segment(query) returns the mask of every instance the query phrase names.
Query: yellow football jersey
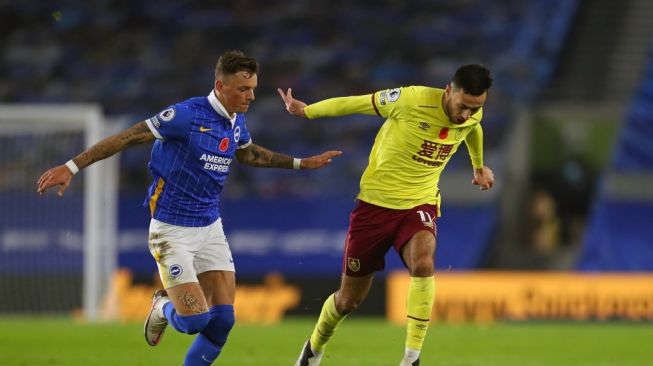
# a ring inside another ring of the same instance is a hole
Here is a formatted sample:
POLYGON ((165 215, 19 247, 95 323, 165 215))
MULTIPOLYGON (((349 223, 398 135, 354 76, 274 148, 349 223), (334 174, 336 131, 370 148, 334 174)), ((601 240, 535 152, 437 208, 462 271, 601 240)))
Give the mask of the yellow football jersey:
POLYGON ((391 209, 407 209, 423 204, 437 204, 439 210, 441 201, 438 183, 442 171, 462 142, 465 141, 470 152, 473 166, 477 168, 483 167, 481 119, 482 115, 482 108, 462 124, 453 124, 443 110, 442 103, 443 89, 418 86, 411 86, 380 91, 370 95, 329 99, 305 107, 305 114, 310 119, 328 116, 338 116, 355 113, 376 114, 386 119, 377 135, 369 157, 369 162, 361 178, 358 198, 366 202, 391 209))

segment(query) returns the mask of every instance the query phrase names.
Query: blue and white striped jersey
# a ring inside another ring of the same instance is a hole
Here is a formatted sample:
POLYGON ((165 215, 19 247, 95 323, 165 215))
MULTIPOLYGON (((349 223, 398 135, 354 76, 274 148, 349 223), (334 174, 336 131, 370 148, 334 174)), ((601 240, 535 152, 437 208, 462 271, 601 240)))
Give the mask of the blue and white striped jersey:
POLYGON ((230 165, 235 156, 236 149, 243 148, 251 144, 251 139, 245 123, 245 114, 234 114, 230 116, 212 91, 208 97, 196 97, 176 104, 164 110, 155 116, 146 120, 147 125, 156 137, 148 167, 154 179, 149 188, 148 196, 144 204, 149 207, 153 218, 169 224, 190 227, 197 227, 210 225, 220 217, 219 208, 219 196, 230 169, 230 165))

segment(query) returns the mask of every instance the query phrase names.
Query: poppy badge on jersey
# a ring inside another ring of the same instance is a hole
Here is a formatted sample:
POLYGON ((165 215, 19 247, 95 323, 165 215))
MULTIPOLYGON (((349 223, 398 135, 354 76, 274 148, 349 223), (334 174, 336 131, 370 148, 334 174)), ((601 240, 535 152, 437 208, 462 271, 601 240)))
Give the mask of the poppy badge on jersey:
POLYGON ((230 142, 228 137, 224 137, 221 141, 219 145, 219 149, 221 152, 225 152, 228 150, 229 146, 229 142, 230 142))

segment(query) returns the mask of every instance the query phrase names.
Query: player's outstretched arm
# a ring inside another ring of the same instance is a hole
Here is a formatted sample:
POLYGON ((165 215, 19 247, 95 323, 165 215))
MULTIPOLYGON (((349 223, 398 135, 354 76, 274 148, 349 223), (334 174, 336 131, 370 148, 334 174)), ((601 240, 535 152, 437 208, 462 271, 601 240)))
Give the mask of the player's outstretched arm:
POLYGON ((493 187, 495 180, 493 171, 487 166, 484 166, 481 168, 474 169, 474 179, 472 180, 472 184, 479 185, 481 190, 487 190, 493 187))
MULTIPOLYGON (((281 168, 294 169, 294 158, 284 154, 278 153, 252 143, 245 148, 236 151, 236 157, 239 162, 243 164, 259 167, 281 168)), ((342 151, 327 151, 322 154, 305 158, 299 159, 299 164, 298 168, 303 169, 318 169, 330 163, 334 157, 341 155, 342 151)))
POLYGON ((314 103, 308 106, 303 102, 292 97, 292 89, 289 88, 285 93, 280 89, 277 90, 285 105, 287 110, 291 115, 303 117, 310 119, 325 117, 335 117, 355 114, 376 115, 377 113, 373 104, 374 94, 331 98, 314 103))
MULTIPOLYGON (((132 145, 148 142, 155 140, 154 136, 145 122, 143 121, 117 134, 102 140, 72 159, 73 166, 80 170, 98 161, 109 157, 123 150, 132 145)), ((57 194, 61 197, 69 185, 74 175, 77 171, 73 172, 69 166, 65 165, 61 165, 50 169, 43 173, 39 179, 37 185, 37 191, 40 195, 53 186, 61 186, 57 194)))

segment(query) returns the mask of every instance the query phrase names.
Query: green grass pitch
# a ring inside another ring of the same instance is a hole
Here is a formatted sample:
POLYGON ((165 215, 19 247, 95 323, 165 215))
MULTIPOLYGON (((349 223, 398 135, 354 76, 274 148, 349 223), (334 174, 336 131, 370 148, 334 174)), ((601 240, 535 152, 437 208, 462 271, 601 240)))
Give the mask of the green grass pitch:
MULTIPOLYGON (((495 325, 484 327, 435 325, 431 327, 422 354, 422 366, 539 366, 558 365, 591 366, 638 366, 653 365, 653 325, 649 323, 636 324, 628 323, 595 324, 587 323, 520 323, 495 325)), ((161 344, 156 347, 146 346, 140 324, 81 324, 65 319, 39 318, 0 318, 0 365, 25 366, 116 366, 142 365, 147 366, 181 365, 184 353, 193 337, 180 334, 169 328, 161 344)), ((267 326, 237 325, 216 365, 242 365, 291 366, 312 328, 314 319, 287 319, 282 324, 267 326)), ((380 319, 351 318, 343 323, 328 348, 322 366, 397 366, 403 352, 404 328, 390 325, 380 319)))

